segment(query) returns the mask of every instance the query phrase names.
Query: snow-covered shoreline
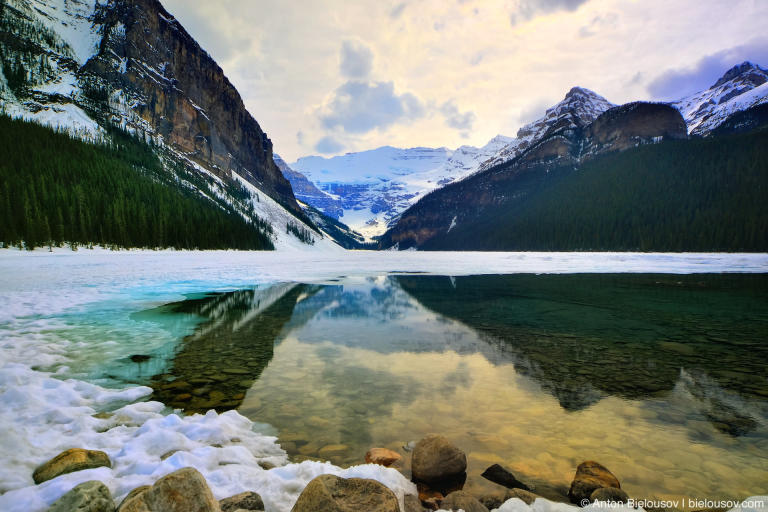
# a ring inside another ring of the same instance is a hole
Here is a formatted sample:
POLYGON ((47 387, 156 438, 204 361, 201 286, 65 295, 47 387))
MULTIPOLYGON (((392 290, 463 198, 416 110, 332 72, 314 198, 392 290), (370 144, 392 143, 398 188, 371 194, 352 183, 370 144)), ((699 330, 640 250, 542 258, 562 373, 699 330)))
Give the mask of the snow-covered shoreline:
MULTIPOLYGON (((288 511, 308 481, 322 473, 377 479, 401 496, 415 492, 415 486, 395 470, 369 464, 342 469, 328 463, 306 462, 291 465, 264 425, 255 424, 234 411, 182 417, 158 402, 144 402, 151 389, 129 385, 114 390, 68 376, 70 361, 66 339, 51 334, 64 314, 112 299, 137 307, 174 301, 187 293, 227 290, 285 281, 323 282, 343 276, 368 276, 392 273, 426 273, 446 275, 525 273, 642 272, 668 273, 725 272, 768 273, 768 254, 517 253, 328 252, 317 251, 240 252, 236 251, 119 251, 57 248, 28 251, 0 249, 0 424, 6 434, 0 448, 0 505, 2 511, 42 511, 77 483, 94 479, 103 481, 117 499, 139 485, 148 484, 181 467, 193 466, 205 476, 217 499, 248 490, 259 490, 269 511, 288 511), (114 467, 86 470, 61 476, 40 485, 33 485, 31 474, 36 465, 73 446, 107 451, 114 467), (268 470, 261 467, 264 462, 278 466, 268 470)), ((529 507, 516 499, 499 509, 506 511, 573 511, 576 507, 539 500, 529 507)))

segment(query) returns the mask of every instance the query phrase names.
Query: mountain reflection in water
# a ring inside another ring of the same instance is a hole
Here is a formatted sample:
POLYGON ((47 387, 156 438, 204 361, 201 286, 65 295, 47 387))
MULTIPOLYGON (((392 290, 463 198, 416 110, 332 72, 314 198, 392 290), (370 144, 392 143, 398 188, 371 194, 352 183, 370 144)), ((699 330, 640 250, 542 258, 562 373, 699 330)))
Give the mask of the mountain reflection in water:
POLYGON ((163 306, 168 314, 193 313, 206 319, 193 334, 182 341, 168 371, 151 379, 156 399, 190 412, 235 409, 257 421, 269 423, 279 431, 279 440, 295 461, 313 457, 345 465, 359 463, 366 450, 374 445, 396 449, 432 430, 456 439, 470 453, 468 487, 486 488, 489 484, 475 476, 494 461, 512 468, 520 479, 527 478, 542 494, 558 495, 581 459, 597 458, 610 467, 630 489, 667 496, 712 496, 743 497, 739 493, 759 492, 756 482, 767 482, 768 416, 768 277, 760 275, 511 275, 462 277, 400 276, 344 280, 332 285, 283 284, 204 297, 163 306))

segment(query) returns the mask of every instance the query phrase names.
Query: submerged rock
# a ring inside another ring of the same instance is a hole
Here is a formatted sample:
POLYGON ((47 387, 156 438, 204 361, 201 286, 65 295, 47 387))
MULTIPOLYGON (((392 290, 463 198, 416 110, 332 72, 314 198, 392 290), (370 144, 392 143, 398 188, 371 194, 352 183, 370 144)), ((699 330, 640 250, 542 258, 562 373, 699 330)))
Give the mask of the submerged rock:
POLYGON ((435 434, 429 434, 417 443, 413 451, 412 460, 412 474, 414 480, 426 482, 434 482, 456 478, 466 471, 467 461, 465 453, 443 436, 435 434))
POLYGON ((473 496, 463 491, 455 491, 446 496, 440 505, 443 510, 451 510, 455 512, 461 510, 465 512, 489 512, 489 509, 473 496))
POLYGON ((620 484, 618 480, 607 468, 595 461, 585 461, 578 466, 573 480, 571 484, 568 496, 572 503, 580 504, 585 500, 589 500, 593 492, 597 489, 607 487, 620 488, 620 484))
POLYGON ((528 505, 530 505, 540 496, 529 491, 517 488, 514 488, 481 497, 479 501, 490 510, 498 508, 507 501, 513 498, 518 498, 528 505))
POLYGON ((50 480, 64 474, 82 470, 100 467, 107 467, 111 468, 111 462, 106 453, 102 451, 81 449, 82 448, 73 448, 63 452, 46 462, 36 468, 33 474, 33 480, 37 484, 50 480))
POLYGON ((526 491, 531 489, 525 484, 521 482, 510 472, 498 464, 494 464, 488 468, 480 475, 490 481, 506 487, 512 489, 516 488, 526 490, 526 491))
POLYGON ((56 501, 48 510, 48 512, 114 512, 115 506, 109 490, 102 482, 94 480, 82 483, 76 486, 56 501))
POLYGON ((383 466, 388 467, 402 459, 401 455, 391 450, 384 448, 372 448, 365 454, 365 462, 376 464, 383 466))
POLYGON ((627 503, 629 499, 628 495, 623 489, 612 487, 603 487, 596 489, 590 496, 591 502, 600 501, 627 503))
POLYGON ((330 458, 343 455, 349 450, 349 446, 342 444, 333 444, 327 445, 319 449, 317 453, 320 458, 330 458))
POLYGON ((398 501, 394 493, 388 488, 375 480, 355 478, 346 479, 327 474, 314 478, 303 490, 291 511, 300 512, 400 512, 398 501))
POLYGON ((250 491, 238 494, 231 497, 220 500, 219 504, 222 512, 235 512, 239 510, 250 511, 263 511, 265 507, 261 496, 255 492, 250 491))

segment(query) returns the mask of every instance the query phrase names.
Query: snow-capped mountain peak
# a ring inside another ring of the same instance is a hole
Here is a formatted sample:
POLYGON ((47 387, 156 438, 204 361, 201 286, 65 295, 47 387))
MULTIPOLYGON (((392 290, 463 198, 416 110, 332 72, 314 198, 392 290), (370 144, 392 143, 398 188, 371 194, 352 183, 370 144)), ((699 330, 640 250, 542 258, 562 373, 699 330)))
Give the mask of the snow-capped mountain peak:
POLYGON ((298 198, 318 208, 328 215, 335 217, 370 239, 385 232, 388 226, 409 206, 434 189, 460 179, 477 170, 480 164, 515 140, 511 137, 497 135, 482 147, 462 146, 456 149, 418 147, 403 149, 386 146, 377 149, 327 158, 316 156, 304 157, 289 165, 291 171, 283 171, 296 190, 298 198), (307 179, 314 183, 323 195, 308 192, 305 183, 307 179))
POLYGON ((517 134, 517 138, 512 140, 499 152, 480 165, 479 170, 482 171, 511 160, 549 135, 559 132, 584 128, 597 118, 601 114, 615 105, 600 95, 588 89, 580 87, 573 87, 568 91, 563 100, 546 110, 545 115, 538 119, 520 128, 517 134))
POLYGON ((768 71, 760 66, 749 61, 744 61, 744 62, 729 69, 712 87, 713 88, 723 85, 727 82, 738 78, 742 83, 751 83, 755 86, 758 86, 765 82, 768 75, 768 71))
POLYGON ((718 126, 734 113, 764 103, 768 102, 768 70, 747 60, 729 70, 709 88, 672 103, 681 113, 685 119, 690 134, 705 136, 718 126))

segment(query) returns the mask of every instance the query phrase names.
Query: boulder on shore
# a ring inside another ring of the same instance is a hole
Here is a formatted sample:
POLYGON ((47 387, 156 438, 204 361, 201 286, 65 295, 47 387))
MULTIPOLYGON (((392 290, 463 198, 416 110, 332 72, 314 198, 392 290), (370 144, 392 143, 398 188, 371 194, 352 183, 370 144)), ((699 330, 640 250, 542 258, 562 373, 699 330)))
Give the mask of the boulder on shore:
POLYGON ((115 505, 109 490, 102 482, 94 480, 81 483, 76 486, 56 501, 48 510, 48 512, 114 512, 115 505))
POLYGON ((384 448, 372 448, 365 454, 365 462, 370 464, 370 463, 388 467, 402 459, 401 455, 391 450, 384 448))
POLYGON ((36 468, 33 474, 33 480, 37 484, 50 480, 64 474, 82 470, 100 467, 106 467, 111 468, 111 462, 107 454, 103 451, 80 449, 82 448, 72 448, 61 453, 36 468))
POLYGON ((218 501, 222 512, 234 512, 239 510, 250 511, 264 511, 265 507, 262 498, 257 492, 248 491, 218 501))
POLYGON ((595 461, 585 461, 578 466, 573 480, 571 484, 568 496, 572 503, 581 504, 585 500, 589 500, 593 492, 597 489, 609 487, 620 488, 620 484, 618 480, 607 468, 595 461))
POLYGON ((396 496, 391 490, 379 482, 371 479, 351 478, 347 479, 328 474, 317 477, 310 481, 302 492, 290 512, 400 512, 399 504, 396 496))
POLYGON ((461 510, 465 512, 489 512, 489 509, 473 496, 463 491, 455 491, 446 496, 440 505, 441 509, 454 511, 455 512, 461 510))
POLYGON ((418 442, 414 448, 412 458, 412 476, 415 481, 436 482, 455 478, 466 471, 467 461, 465 453, 443 436, 436 434, 429 434, 418 442))
POLYGON ((138 495, 133 501, 141 500, 146 505, 146 509, 152 512, 220 512, 219 503, 215 499, 204 477, 195 468, 187 467, 176 471, 161 478, 149 489, 138 495))
POLYGON ((511 489, 519 488, 528 491, 531 489, 527 485, 520 481, 510 472, 498 464, 494 464, 488 468, 480 475, 490 481, 511 489))
POLYGON ((152 487, 148 485, 144 485, 131 490, 123 499, 118 507, 116 512, 149 512, 145 502, 141 496, 143 493, 152 487))

